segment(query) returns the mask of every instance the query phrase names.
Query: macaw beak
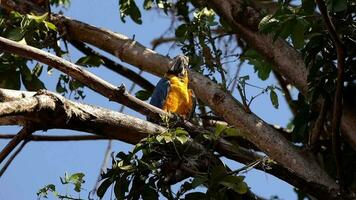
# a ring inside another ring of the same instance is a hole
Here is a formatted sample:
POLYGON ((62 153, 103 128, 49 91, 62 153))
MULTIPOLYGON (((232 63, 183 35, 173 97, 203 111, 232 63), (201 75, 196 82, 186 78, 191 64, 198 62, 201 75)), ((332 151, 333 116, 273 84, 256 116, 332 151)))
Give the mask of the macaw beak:
POLYGON ((168 71, 167 73, 176 75, 180 77, 183 77, 184 76, 186 72, 186 67, 188 67, 184 65, 186 65, 184 61, 183 61, 181 57, 176 57, 178 58, 175 58, 171 67, 168 71))
POLYGON ((178 75, 179 74, 183 71, 183 68, 181 60, 177 59, 178 60, 175 60, 168 72, 174 74, 178 75))

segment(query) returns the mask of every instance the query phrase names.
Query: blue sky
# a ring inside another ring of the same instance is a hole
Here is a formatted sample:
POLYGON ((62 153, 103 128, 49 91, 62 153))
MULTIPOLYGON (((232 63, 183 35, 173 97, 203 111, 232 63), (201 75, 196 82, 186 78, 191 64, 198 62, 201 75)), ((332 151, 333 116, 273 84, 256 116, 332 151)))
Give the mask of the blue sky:
MULTIPOLYGON (((91 190, 96 180, 102 161, 107 141, 88 141, 86 142, 29 142, 17 157, 0 180, 0 200, 37 199, 36 192, 45 185, 51 183, 57 185, 59 191, 65 192, 65 188, 60 185, 59 177, 63 176, 65 172, 73 173, 82 172, 86 174, 83 197, 91 190)), ((129 18, 126 23, 122 23, 119 17, 117 0, 108 0, 104 1, 96 0, 84 1, 72 0, 72 4, 68 10, 64 10, 65 15, 96 26, 106 28, 133 38, 149 48, 151 40, 161 35, 171 23, 164 15, 155 11, 143 12, 143 25, 134 24, 129 18)), ((252 170, 245 175, 248 184, 254 192, 265 197, 276 195, 286 200, 297 198, 291 186, 261 171, 252 170)), ((255 100, 252 105, 252 111, 269 123, 285 126, 291 118, 291 114, 281 95, 279 93, 280 105, 279 109, 274 109, 270 103, 268 95, 263 95, 255 100)), ((111 102, 86 88, 85 92, 87 96, 83 101, 84 103, 93 104, 116 110, 120 108, 119 104, 111 102)), ((106 80, 116 85, 123 83, 128 87, 132 84, 124 78, 102 68, 98 69, 92 68, 91 71, 106 80)), ((255 77, 252 66, 244 65, 241 71, 241 76, 250 74, 251 80, 255 85, 263 86, 276 83, 272 77, 264 82, 255 77)), ((174 56, 180 54, 179 49, 170 49, 170 45, 162 45, 157 50, 160 54, 174 56)), ((42 75, 43 79, 49 83, 48 89, 54 91, 58 73, 56 70, 52 76, 42 75)), ((35 134, 58 135, 81 134, 77 132, 65 130, 52 130, 45 132, 39 132, 35 134)), ((121 142, 115 141, 112 149, 116 152, 129 150, 133 147, 121 142)), ((1 126, 0 133, 14 133, 18 132, 18 127, 7 127, 1 126)), ((82 55, 72 50, 68 58, 74 62, 82 55)), ((158 78, 145 72, 143 75, 154 83, 158 82, 158 78)), ((226 161, 231 168, 236 169, 243 166, 231 161, 226 161)), ((140 117, 140 115, 126 108, 125 113, 140 117)), ((0 140, 0 148, 4 147, 8 141, 0 140)), ((248 92, 250 96, 257 91, 250 87, 248 92)), ((107 194, 106 199, 110 199, 107 194)), ((136 91, 140 89, 137 86, 136 91)))

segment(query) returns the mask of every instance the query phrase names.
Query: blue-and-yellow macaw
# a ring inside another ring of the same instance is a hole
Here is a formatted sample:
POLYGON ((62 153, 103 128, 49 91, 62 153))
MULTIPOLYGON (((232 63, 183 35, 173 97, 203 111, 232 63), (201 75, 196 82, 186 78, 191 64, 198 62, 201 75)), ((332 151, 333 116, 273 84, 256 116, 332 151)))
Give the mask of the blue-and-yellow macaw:
POLYGON ((166 73, 164 77, 158 82, 155 88, 151 97, 150 104, 162 109, 167 112, 175 113, 181 116, 186 119, 190 118, 194 112, 196 103, 194 94, 192 90, 188 88, 189 81, 188 72, 188 57, 181 55, 174 58, 172 64, 170 68, 166 73))

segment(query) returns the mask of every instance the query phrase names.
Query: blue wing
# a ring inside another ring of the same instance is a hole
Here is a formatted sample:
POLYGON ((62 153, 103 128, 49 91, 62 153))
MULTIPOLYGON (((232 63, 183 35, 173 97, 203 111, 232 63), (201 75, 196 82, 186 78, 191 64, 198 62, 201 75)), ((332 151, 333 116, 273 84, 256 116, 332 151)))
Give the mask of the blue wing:
POLYGON ((150 104, 155 106, 159 108, 163 108, 163 106, 166 100, 168 93, 170 89, 170 83, 168 79, 162 78, 157 84, 153 92, 151 97, 150 104))

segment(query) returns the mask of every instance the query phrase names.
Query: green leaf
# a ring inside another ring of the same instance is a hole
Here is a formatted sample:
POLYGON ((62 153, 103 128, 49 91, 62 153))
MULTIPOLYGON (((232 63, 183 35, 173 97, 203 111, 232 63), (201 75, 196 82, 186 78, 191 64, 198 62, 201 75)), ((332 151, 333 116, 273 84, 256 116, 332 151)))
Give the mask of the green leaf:
POLYGON ((258 77, 262 80, 267 80, 268 78, 272 68, 271 69, 270 65, 265 65, 262 63, 256 63, 255 68, 255 69, 258 73, 258 77))
POLYGON ((274 19, 273 16, 274 15, 266 15, 266 16, 262 18, 263 19, 259 22, 258 29, 262 32, 267 33, 271 32, 276 28, 276 24, 278 24, 278 20, 274 19))
POLYGON ((226 176, 218 183, 224 186, 233 190, 239 194, 244 194, 248 191, 248 187, 246 183, 244 181, 243 183, 244 177, 242 176, 236 176, 228 175, 230 176, 226 176))
POLYGON ((32 72, 32 74, 36 76, 37 77, 39 77, 41 74, 43 69, 43 65, 42 65, 39 63, 37 63, 33 69, 32 72))
POLYGON ((174 132, 176 136, 189 136, 189 133, 185 130, 179 127, 175 129, 174 132))
POLYGON ((52 23, 47 21, 44 21, 45 24, 48 29, 55 31, 57 31, 57 30, 56 26, 52 23))
POLYGON ((60 93, 61 94, 66 92, 67 91, 65 87, 62 86, 61 81, 60 79, 59 79, 56 86, 56 92, 60 93))
POLYGON ((227 127, 226 125, 219 124, 218 123, 215 127, 214 135, 218 138, 223 132, 227 127))
POLYGON ((71 91, 78 90, 76 89, 80 88, 85 86, 80 82, 74 79, 71 79, 69 82, 69 88, 71 91))
POLYGON ((32 74, 31 72, 27 66, 21 66, 21 67, 20 69, 23 81, 31 81, 32 79, 32 74))
POLYGON ((135 95, 137 98, 144 101, 149 99, 152 94, 153 93, 151 93, 146 90, 141 90, 137 92, 136 91, 135 95))
POLYGON ((21 86, 20 77, 20 72, 15 70, 8 70, 6 71, 2 71, 0 74, 0 88, 4 88, 9 89, 19 90, 21 86))
POLYGON ((102 182, 98 188, 97 192, 97 196, 100 198, 102 198, 106 192, 109 187, 111 186, 112 182, 109 177, 108 179, 106 179, 102 182))
POLYGON ((238 184, 237 189, 238 190, 234 190, 240 194, 244 194, 248 192, 248 185, 244 182, 242 182, 238 184))
POLYGON ((119 1, 120 9, 120 13, 121 19, 124 23, 125 22, 124 18, 127 16, 130 16, 131 19, 138 24, 142 24, 141 13, 134 0, 121 0, 119 1))
POLYGON ((56 197, 57 192, 56 191, 55 185, 51 184, 50 184, 46 185, 46 186, 42 188, 36 193, 38 197, 41 197, 48 198, 48 192, 53 192, 56 197))
POLYGON ((294 47, 300 49, 298 48, 302 48, 304 45, 304 32, 305 28, 303 24, 300 20, 296 20, 296 22, 293 29, 291 36, 292 42, 294 47))
POLYGON ((182 144, 186 143, 189 139, 189 137, 185 136, 176 136, 176 139, 182 144))
POLYGON ((184 199, 187 200, 202 200, 207 199, 205 194, 201 192, 194 192, 186 194, 184 199))
POLYGON ((347 0, 328 0, 327 3, 328 9, 333 11, 336 12, 341 12, 347 9, 347 0))
POLYGON ((144 189, 143 190, 142 196, 143 200, 158 200, 159 198, 159 196, 157 192, 151 187, 149 186, 151 185, 145 185, 144 189))
POLYGON ((313 0, 302 0, 302 7, 306 14, 313 14, 315 10, 316 6, 315 1, 313 0))
POLYGON ((128 176, 124 175, 117 180, 116 181, 114 186, 114 190, 115 196, 118 200, 123 200, 125 198, 125 194, 128 190, 128 185, 129 185, 128 181, 126 177, 128 176))
POLYGON ((236 136, 240 136, 242 135, 238 129, 230 127, 231 128, 228 128, 224 130, 224 135, 233 137, 236 136))
POLYGON ((148 10, 151 9, 153 4, 153 0, 145 0, 144 3, 144 9, 148 10))
POLYGON ((44 84, 34 73, 35 72, 39 73, 40 69, 38 69, 39 67, 36 69, 34 67, 34 71, 32 73, 27 66, 21 66, 21 76, 22 82, 27 90, 30 91, 37 91, 41 89, 46 89, 45 85, 44 84))
POLYGON ((272 69, 272 65, 266 61, 265 61, 263 57, 255 51, 253 50, 247 50, 241 58, 244 60, 248 60, 250 64, 254 66, 255 72, 259 73, 258 74, 258 77, 262 80, 266 80, 269 76, 270 73, 272 69))
POLYGON ((89 56, 85 56, 80 58, 76 63, 76 64, 84 66, 98 66, 104 63, 104 62, 99 56, 95 55, 91 55, 89 56))
POLYGON ((8 32, 7 37, 7 38, 11 40, 18 41, 22 40, 23 36, 24 38, 25 33, 23 29, 21 28, 16 28, 12 29, 12 30, 8 32))
POLYGON ((175 32, 175 36, 179 39, 181 40, 179 41, 183 41, 187 38, 186 37, 188 30, 188 25, 186 24, 182 24, 176 28, 175 32))
POLYGON ((26 15, 28 19, 30 19, 34 20, 39 23, 45 21, 47 19, 48 13, 45 13, 45 14, 37 16, 37 15, 28 14, 26 15))
POLYGON ((197 187, 202 185, 208 181, 209 180, 205 177, 203 176, 199 176, 195 178, 194 178, 192 182, 191 181, 192 189, 193 189, 197 187))
POLYGON ((80 192, 81 191, 81 187, 82 183, 84 183, 85 182, 83 178, 84 178, 85 175, 82 173, 74 173, 76 174, 72 174, 69 178, 68 181, 74 184, 75 188, 73 189, 77 192, 80 192))
POLYGON ((275 91, 274 90, 270 90, 270 99, 272 103, 273 107, 274 106, 277 110, 279 106, 278 97, 275 91))

